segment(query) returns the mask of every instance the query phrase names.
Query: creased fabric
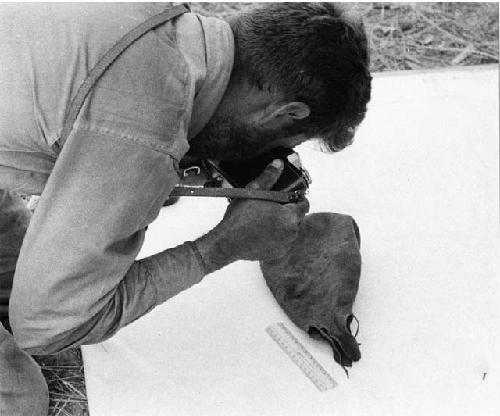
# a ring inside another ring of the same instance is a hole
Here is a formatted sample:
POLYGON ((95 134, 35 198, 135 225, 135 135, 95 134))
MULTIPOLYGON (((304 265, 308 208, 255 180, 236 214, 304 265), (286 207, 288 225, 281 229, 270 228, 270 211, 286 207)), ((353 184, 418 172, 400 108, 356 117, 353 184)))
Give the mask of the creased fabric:
POLYGON ((166 250, 151 258, 134 261, 143 243, 146 228, 155 218, 179 178, 177 172, 179 161, 189 149, 188 132, 192 123, 201 128, 215 110, 227 86, 232 68, 234 45, 230 26, 222 20, 199 18, 191 14, 162 25, 137 40, 113 63, 90 93, 72 132, 64 143, 58 139, 68 104, 88 72, 109 47, 133 27, 166 8, 168 4, 133 3, 129 4, 46 4, 32 5, 0 5, 0 109, 3 116, 0 122, 0 188, 42 195, 29 225, 16 266, 9 312, 14 335, 20 347, 33 354, 53 353, 74 345, 102 341, 168 298, 200 281, 205 274, 195 254, 186 244, 166 250), (217 90, 212 93, 202 93, 205 88, 217 90), (176 41, 190 36, 189 43, 176 41))
POLYGON ((260 262, 261 269, 268 286, 281 307, 293 322, 313 337, 328 341, 332 348, 335 361, 345 367, 351 366, 353 361, 358 361, 361 357, 359 346, 351 332, 350 325, 355 318, 352 311, 354 301, 357 293, 361 271, 360 238, 356 223, 350 216, 332 213, 315 213, 306 216, 300 225, 299 235, 286 256, 274 260, 260 262))
MULTIPOLYGON (((59 140, 67 109, 78 88, 102 55, 125 34, 140 23, 169 7, 169 3, 1 3, 0 8, 0 152, 0 188, 30 194, 41 195, 63 145, 59 140)), ((78 120, 119 134, 163 144, 180 158, 188 149, 187 133, 191 137, 202 128, 213 114, 228 84, 233 64, 234 42, 229 24, 223 20, 187 13, 179 18, 160 26, 142 37, 124 53, 101 80, 88 101, 86 118, 78 120), (164 130, 169 122, 174 129, 176 120, 178 128, 183 130, 181 137, 175 134, 174 141, 164 130)))

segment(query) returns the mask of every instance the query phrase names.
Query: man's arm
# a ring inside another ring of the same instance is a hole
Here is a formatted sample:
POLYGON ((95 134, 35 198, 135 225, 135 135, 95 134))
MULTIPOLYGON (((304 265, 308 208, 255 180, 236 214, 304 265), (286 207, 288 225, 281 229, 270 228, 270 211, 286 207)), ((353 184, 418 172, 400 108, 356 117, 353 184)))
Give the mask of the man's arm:
POLYGON ((16 338, 20 346, 31 353, 52 353, 72 345, 99 342, 109 337, 119 329, 179 292, 200 281, 205 273, 190 244, 164 251, 162 255, 133 262, 142 245, 146 226, 153 221, 177 180, 173 159, 169 155, 137 142, 94 129, 79 128, 68 139, 58 159, 44 191, 25 238, 17 266, 14 286, 10 303, 10 317, 16 338))
MULTIPOLYGON (((121 328, 181 291, 200 281, 203 276, 239 259, 258 260, 277 258, 286 254, 298 231, 298 225, 308 209, 308 202, 282 205, 269 201, 235 200, 230 204, 223 219, 214 229, 194 242, 189 242, 139 261, 133 262, 144 240, 144 227, 153 221, 177 180, 173 157, 131 140, 95 130, 80 128, 68 139, 50 177, 26 235, 18 262, 10 307, 10 317, 15 336, 20 346, 33 354, 45 354, 59 351, 70 346, 100 342, 108 338, 121 328)), ((249 186, 269 190, 281 174, 281 167, 271 165, 249 186)))
MULTIPOLYGON (((121 328, 183 290, 200 281, 203 276, 239 259, 258 260, 281 257, 286 254, 297 233, 299 223, 309 208, 308 202, 282 205, 269 201, 235 200, 230 204, 222 221, 210 232, 198 239, 138 261, 134 261, 142 245, 146 226, 153 221, 177 180, 173 157, 134 141, 95 130, 79 128, 67 141, 46 186, 27 232, 17 264, 14 286, 10 303, 10 317, 15 336, 20 346, 33 354, 45 354, 59 351, 70 346, 100 342, 108 338, 121 328)), ((281 167, 270 165, 249 187, 270 189, 281 173, 281 167)))

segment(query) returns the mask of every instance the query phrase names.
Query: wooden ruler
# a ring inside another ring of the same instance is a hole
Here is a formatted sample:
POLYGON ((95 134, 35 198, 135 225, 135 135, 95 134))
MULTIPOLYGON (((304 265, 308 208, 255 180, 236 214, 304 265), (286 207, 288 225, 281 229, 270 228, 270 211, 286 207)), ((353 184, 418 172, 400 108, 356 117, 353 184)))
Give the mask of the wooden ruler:
POLYGON ((278 345, 300 369, 314 384, 320 391, 325 391, 334 387, 338 384, 332 377, 306 349, 283 323, 277 323, 267 327, 266 331, 278 345))

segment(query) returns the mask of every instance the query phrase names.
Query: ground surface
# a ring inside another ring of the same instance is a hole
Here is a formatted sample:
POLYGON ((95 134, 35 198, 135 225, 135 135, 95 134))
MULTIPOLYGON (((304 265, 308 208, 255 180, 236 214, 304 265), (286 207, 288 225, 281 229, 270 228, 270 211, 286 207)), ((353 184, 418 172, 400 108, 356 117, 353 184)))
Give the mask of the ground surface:
MULTIPOLYGON (((405 70, 435 68, 459 65, 475 65, 498 62, 498 3, 362 3, 347 5, 363 16, 370 39, 371 51, 371 67, 374 72, 393 70, 405 70)), ((54 356, 36 357, 48 382, 50 394, 50 416, 83 416, 88 415, 82 360, 79 349, 73 349, 54 356)), ((225 17, 238 11, 253 8, 253 3, 193 3, 194 11, 214 16, 225 17)))

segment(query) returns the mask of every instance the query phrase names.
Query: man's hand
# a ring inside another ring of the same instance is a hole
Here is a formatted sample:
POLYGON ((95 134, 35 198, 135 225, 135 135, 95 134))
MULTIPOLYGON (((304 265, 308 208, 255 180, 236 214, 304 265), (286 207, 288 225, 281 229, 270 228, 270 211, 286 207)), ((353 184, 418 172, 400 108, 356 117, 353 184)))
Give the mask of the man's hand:
MULTIPOLYGON (((297 236, 299 224, 309 209, 309 204, 306 198, 300 202, 283 205, 275 202, 247 199, 238 199, 231 202, 221 222, 207 234, 195 242, 205 264, 206 274, 214 271, 236 260, 268 260, 284 256, 297 236)), ((250 188, 268 190, 275 184, 282 172, 283 164, 282 160, 274 160, 263 172, 259 177, 246 186, 250 188)))

